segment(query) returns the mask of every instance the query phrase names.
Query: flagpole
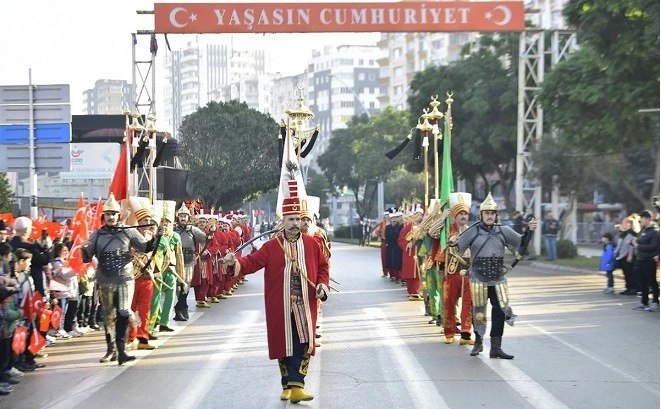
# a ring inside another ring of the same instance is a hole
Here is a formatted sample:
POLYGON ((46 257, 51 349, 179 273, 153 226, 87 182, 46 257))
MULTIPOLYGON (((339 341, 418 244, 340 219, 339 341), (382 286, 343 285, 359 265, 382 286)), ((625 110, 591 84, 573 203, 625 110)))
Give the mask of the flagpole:
POLYGON ((130 124, 130 120, 131 112, 126 104, 123 109, 123 113, 125 116, 125 133, 124 131, 125 139, 122 148, 121 154, 126 156, 126 181, 127 179, 126 188, 126 197, 128 198, 130 195, 130 156, 128 146, 130 146, 131 133, 130 124))

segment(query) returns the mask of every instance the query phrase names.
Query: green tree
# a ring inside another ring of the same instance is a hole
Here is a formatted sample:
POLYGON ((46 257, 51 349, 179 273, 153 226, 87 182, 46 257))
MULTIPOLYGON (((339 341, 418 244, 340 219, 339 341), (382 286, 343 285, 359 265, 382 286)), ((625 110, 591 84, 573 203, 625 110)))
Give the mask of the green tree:
MULTIPOLYGON (((418 117, 424 108, 428 108, 431 95, 439 95, 439 100, 444 102, 447 92, 452 92, 454 101, 452 105, 453 122, 452 155, 454 177, 463 177, 470 186, 476 178, 482 178, 486 191, 488 187, 487 176, 495 172, 499 175, 507 208, 514 209, 510 198, 515 179, 517 104, 518 34, 485 34, 480 36, 477 43, 465 46, 460 60, 448 66, 432 66, 417 74, 411 83, 411 94, 409 101, 412 116, 418 117)), ((445 103, 438 109, 444 109, 445 103)))
POLYGON ((385 185, 385 202, 400 204, 404 202, 413 203, 423 203, 424 199, 424 181, 423 174, 418 172, 409 172, 402 165, 391 172, 385 185))
POLYGON ((320 218, 327 218, 330 212, 326 203, 332 190, 332 187, 325 174, 318 172, 312 168, 308 168, 307 175, 307 179, 305 187, 307 195, 319 197, 320 199, 320 218))
POLYGON ((659 161, 658 112, 650 116, 640 113, 640 109, 659 108, 659 2, 638 0, 574 0, 567 3, 563 11, 568 23, 575 28, 580 48, 557 65, 546 75, 540 96, 540 100, 545 109, 545 120, 557 129, 559 138, 567 151, 574 152, 593 157, 609 155, 619 171, 617 175, 607 172, 598 173, 602 180, 608 176, 644 207, 649 206, 649 197, 659 190, 659 161), (655 151, 655 158, 648 161, 631 161, 632 149, 655 151), (636 176, 642 168, 649 176, 642 181, 636 176), (645 179, 654 179, 652 184, 646 183, 645 179))
POLYGON ((346 129, 340 129, 333 132, 333 136, 326 151, 318 157, 318 164, 330 182, 336 189, 346 187, 353 192, 356 203, 356 211, 361 218, 374 213, 376 201, 378 183, 385 180, 390 171, 403 163, 403 159, 399 157, 392 161, 388 160, 384 155, 389 148, 397 145, 408 133, 411 124, 407 112, 397 111, 390 107, 370 117, 365 115, 353 118, 348 124, 346 129))
POLYGON ((5 173, 0 173, 0 212, 7 213, 12 211, 12 201, 11 199, 13 195, 10 189, 10 185, 5 173))
POLYGON ((225 103, 211 102, 185 118, 180 129, 181 160, 188 170, 193 192, 203 198, 206 206, 227 207, 235 206, 277 186, 280 174, 278 144, 278 124, 269 116, 250 108, 244 103, 232 101, 225 103))

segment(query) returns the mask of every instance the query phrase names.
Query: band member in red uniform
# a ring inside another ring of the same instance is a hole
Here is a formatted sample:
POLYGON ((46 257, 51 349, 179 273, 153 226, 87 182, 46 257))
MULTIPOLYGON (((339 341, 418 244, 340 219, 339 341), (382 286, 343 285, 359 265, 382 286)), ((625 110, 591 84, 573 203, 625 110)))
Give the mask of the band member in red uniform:
POLYGON ((410 217, 410 221, 406 224, 399 233, 398 240, 398 244, 402 251, 402 257, 401 280, 406 282, 409 300, 414 301, 422 301, 423 299, 420 293, 420 267, 418 263, 417 250, 417 245, 416 240, 412 239, 412 231, 421 220, 423 215, 423 210, 418 207, 410 217))
POLYGON ((304 391, 304 381, 311 357, 315 351, 315 335, 317 316, 317 299, 325 300, 329 291, 329 274, 327 261, 318 245, 312 237, 301 233, 300 204, 295 181, 289 181, 289 197, 284 199, 281 210, 283 218, 284 231, 265 243, 260 249, 249 255, 237 259, 234 253, 230 253, 223 259, 227 265, 233 267, 235 275, 253 273, 264 268, 265 309, 269 355, 270 359, 277 359, 279 364, 283 391, 280 398, 294 403, 312 400, 313 396, 304 391))
MULTIPOLYGON (((472 315, 472 303, 470 281, 468 276, 470 256, 470 248, 462 255, 452 254, 450 250, 446 253, 443 285, 444 317, 444 326, 445 344, 453 344, 456 330, 456 307, 460 298, 462 299, 460 320, 461 334, 460 345, 473 345, 475 341, 471 339, 472 315)), ((453 220, 450 229, 450 236, 456 236, 466 231, 472 196, 468 193, 458 192, 450 194, 450 209, 453 220)))

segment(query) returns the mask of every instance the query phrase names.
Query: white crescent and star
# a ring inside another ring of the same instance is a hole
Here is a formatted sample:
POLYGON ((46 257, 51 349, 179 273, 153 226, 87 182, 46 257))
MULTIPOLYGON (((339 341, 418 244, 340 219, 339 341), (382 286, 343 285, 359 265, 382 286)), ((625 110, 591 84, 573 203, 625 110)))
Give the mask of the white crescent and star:
MULTIPOLYGON (((177 19, 177 15, 181 12, 188 14, 188 12, 185 8, 181 7, 176 7, 171 10, 169 17, 170 24, 174 27, 179 28, 183 28, 188 25, 189 21, 184 20, 185 22, 181 22, 177 19)), ((197 21, 197 15, 194 13, 188 15, 188 19, 191 23, 197 21)))
POLYGON ((489 20, 493 20, 493 23, 499 26, 502 26, 507 24, 511 21, 512 13, 509 7, 502 5, 494 7, 494 9, 486 13, 485 14, 485 19, 489 20), (498 11, 502 12, 503 16, 501 20, 494 20, 494 12, 498 11))

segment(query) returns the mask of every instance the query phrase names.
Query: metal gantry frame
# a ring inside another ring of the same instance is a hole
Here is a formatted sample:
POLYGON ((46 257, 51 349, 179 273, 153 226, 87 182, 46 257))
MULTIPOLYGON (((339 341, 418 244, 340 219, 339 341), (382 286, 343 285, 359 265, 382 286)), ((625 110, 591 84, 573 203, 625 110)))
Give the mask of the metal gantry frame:
MULTIPOLYGON (((519 47, 518 100, 517 131, 516 184, 516 210, 528 209, 532 208, 534 213, 538 217, 542 218, 542 186, 540 181, 533 176, 534 165, 532 159, 532 153, 541 141, 544 134, 544 112, 537 97, 544 79, 545 69, 545 56, 550 53, 552 66, 560 62, 577 47, 575 32, 564 29, 552 29, 551 34, 551 49, 547 52, 545 40, 546 34, 545 30, 541 28, 531 28, 521 33, 519 47)), ((535 254, 541 254, 541 228, 537 228, 535 232, 533 243, 535 254)), ((538 9, 526 12, 539 13, 538 9)))
MULTIPOLYGON (((156 92, 156 50, 157 52, 155 33, 151 30, 139 30, 131 34, 132 56, 132 79, 133 91, 131 101, 131 108, 140 115, 156 114, 156 106, 155 102, 156 92), (138 36, 149 36, 150 40, 149 55, 141 55, 141 59, 137 57, 138 36), (140 82, 136 82, 139 78, 140 82)), ((141 197, 148 197, 152 203, 157 198, 157 180, 156 169, 153 165, 156 154, 156 135, 150 138, 144 167, 136 167, 135 172, 129 176, 129 194, 141 197)), ((141 137, 148 131, 143 130, 141 135, 131 141, 132 153, 135 154, 141 137)), ((150 14, 150 12, 138 11, 137 14, 150 14)))

